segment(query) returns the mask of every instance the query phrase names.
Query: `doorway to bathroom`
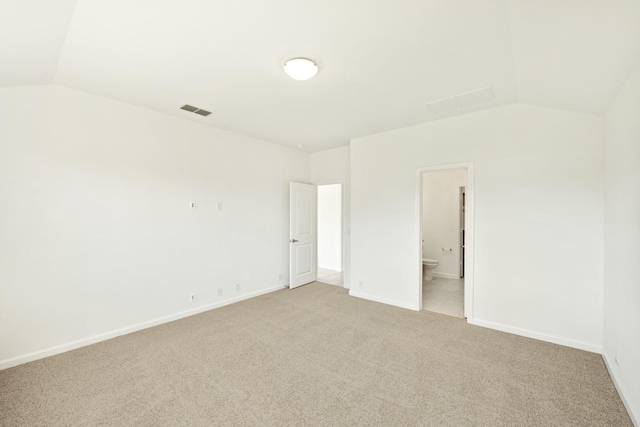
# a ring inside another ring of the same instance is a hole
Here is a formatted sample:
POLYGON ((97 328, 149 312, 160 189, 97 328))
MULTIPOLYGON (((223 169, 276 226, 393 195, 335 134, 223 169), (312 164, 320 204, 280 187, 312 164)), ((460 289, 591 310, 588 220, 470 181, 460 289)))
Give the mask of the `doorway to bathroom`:
POLYGON ((318 185, 317 198, 317 211, 318 245, 317 254, 318 276, 317 281, 339 286, 343 286, 344 281, 343 264, 343 187, 342 183, 337 183, 333 184, 318 185))
POLYGON ((470 233, 472 225, 472 192, 473 186, 472 163, 421 168, 418 172, 418 183, 417 188, 419 204, 418 213, 420 248, 420 275, 419 292, 421 309, 461 318, 470 317, 472 296, 472 239, 470 233))

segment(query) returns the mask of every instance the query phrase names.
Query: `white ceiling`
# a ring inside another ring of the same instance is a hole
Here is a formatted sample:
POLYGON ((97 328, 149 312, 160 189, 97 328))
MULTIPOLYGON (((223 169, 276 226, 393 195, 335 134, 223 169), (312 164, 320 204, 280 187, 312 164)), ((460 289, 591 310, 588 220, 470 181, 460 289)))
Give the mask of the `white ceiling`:
POLYGON ((597 114, 603 113, 640 58, 640 0, 508 0, 514 61, 520 101, 597 114))
POLYGON ((304 144, 310 152, 347 144, 351 138, 519 101, 594 113, 602 113, 640 56, 640 0, 387 0, 360 2, 345 0, 259 0, 231 1, 199 0, 78 1, 64 0, 2 0, 0 84, 4 86, 55 83, 289 146, 304 144), (491 86, 495 100, 437 115, 425 103, 491 86), (281 69, 286 60, 298 56, 313 58, 321 68, 317 76, 303 83, 289 78, 281 69), (178 109, 184 102, 215 112, 206 118, 178 109))
POLYGON ((0 87, 51 83, 55 75, 60 56, 73 14, 76 0, 0 0, 0 87))

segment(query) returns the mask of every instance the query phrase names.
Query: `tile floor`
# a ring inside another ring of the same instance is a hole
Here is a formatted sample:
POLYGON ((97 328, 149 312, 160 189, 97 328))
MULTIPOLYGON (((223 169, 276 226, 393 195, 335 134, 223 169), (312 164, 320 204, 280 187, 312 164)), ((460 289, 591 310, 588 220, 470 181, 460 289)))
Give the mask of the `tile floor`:
POLYGON ((425 310, 462 318, 464 317, 464 279, 450 279, 434 277, 432 281, 423 283, 423 310, 425 310))
POLYGON ((343 273, 338 271, 322 268, 318 268, 318 276, 317 281, 320 282, 339 286, 343 286, 343 273))

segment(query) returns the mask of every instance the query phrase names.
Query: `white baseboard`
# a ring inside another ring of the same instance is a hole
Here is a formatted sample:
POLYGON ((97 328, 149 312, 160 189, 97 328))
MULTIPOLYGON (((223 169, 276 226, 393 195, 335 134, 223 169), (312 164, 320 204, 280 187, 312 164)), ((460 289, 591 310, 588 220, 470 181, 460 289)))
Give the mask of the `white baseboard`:
POLYGON ((113 338, 145 329, 162 324, 177 320, 248 299, 285 288, 284 284, 269 288, 220 301, 170 315, 107 332, 95 335, 60 345, 4 360, 0 361, 0 370, 6 369, 29 362, 58 354, 113 338))
POLYGON ((395 306, 415 311, 419 311, 419 307, 413 304, 409 304, 404 302, 389 299, 361 292, 354 289, 349 289, 349 295, 352 296, 372 301, 381 303, 395 306))
POLYGON ((608 371, 616 389, 623 403, 632 422, 635 427, 640 427, 639 417, 634 414, 627 398, 623 389, 616 376, 614 371, 605 354, 603 352, 602 356, 608 371))
POLYGON ((514 334, 543 341, 549 342, 598 354, 602 354, 602 346, 552 335, 537 332, 483 320, 475 318, 471 319, 467 319, 467 322, 474 325, 484 327, 514 334))
POLYGON ((432 273, 431 273, 433 277, 437 277, 451 279, 460 279, 460 278, 457 274, 445 273, 432 271, 432 273))

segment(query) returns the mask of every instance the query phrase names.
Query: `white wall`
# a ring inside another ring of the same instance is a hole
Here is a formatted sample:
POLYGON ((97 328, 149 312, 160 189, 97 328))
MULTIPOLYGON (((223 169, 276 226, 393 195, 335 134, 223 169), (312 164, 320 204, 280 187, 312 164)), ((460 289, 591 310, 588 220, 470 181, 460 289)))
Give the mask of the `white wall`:
POLYGON ((635 418, 636 425, 640 425, 640 316, 640 92, 640 63, 635 69, 607 112, 605 119, 606 160, 605 169, 605 222, 604 317, 604 345, 603 352, 609 367, 629 410, 635 418))
POLYGON ((440 265, 431 273, 437 277, 459 278, 460 242, 460 213, 459 188, 466 185, 466 176, 467 172, 463 169, 423 173, 423 212, 422 223, 423 257, 438 260, 440 265), (452 251, 442 251, 443 247, 452 251))
POLYGON ((116 330, 189 310, 283 287, 288 281, 288 182, 309 180, 309 154, 114 101, 55 86, 0 89, 0 325, 0 368, 26 360, 20 357, 32 353, 30 359, 48 353, 41 351, 116 330), (188 303, 188 294, 197 292, 197 302, 188 303), (198 203, 195 212, 188 209, 190 200, 198 203), (215 209, 216 202, 224 203, 221 212, 215 209), (235 293, 235 283, 241 283, 242 291, 235 293), (219 287, 223 288, 223 297, 216 296, 219 287))
POLYGON ((350 176, 350 146, 346 146, 338 148, 312 153, 310 157, 311 177, 313 183, 318 184, 322 184, 333 183, 337 181, 348 181, 350 176))
POLYGON ((342 226, 341 222, 342 212, 342 197, 341 184, 319 185, 318 188, 318 267, 338 271, 342 271, 342 243, 341 238, 342 226))
POLYGON ((602 342, 603 197, 603 121, 601 117, 523 104, 517 104, 356 139, 351 142, 351 265, 352 294, 415 309, 419 306, 417 289, 420 277, 416 206, 416 170, 421 167, 466 162, 475 162, 475 270, 473 274, 475 283, 473 323, 599 352, 602 342))

